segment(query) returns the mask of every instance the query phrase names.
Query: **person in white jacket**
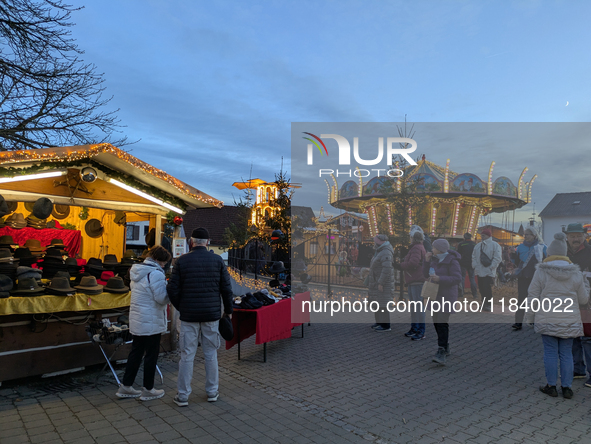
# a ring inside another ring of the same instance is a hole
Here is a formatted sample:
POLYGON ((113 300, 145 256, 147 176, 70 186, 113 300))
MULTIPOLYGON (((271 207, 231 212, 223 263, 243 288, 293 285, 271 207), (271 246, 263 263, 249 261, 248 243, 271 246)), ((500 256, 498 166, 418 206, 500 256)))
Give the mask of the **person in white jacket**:
POLYGON ((475 274, 478 278, 478 288, 481 295, 483 307, 484 311, 490 311, 492 302, 492 290, 493 280, 496 275, 496 270, 502 260, 502 250, 499 244, 492 239, 492 233, 490 229, 483 229, 480 234, 482 241, 475 246, 472 255, 472 264, 475 274))
POLYGON ((587 280, 583 275, 578 265, 572 263, 567 254, 566 235, 558 232, 547 249, 548 257, 538 264, 528 291, 527 307, 524 321, 530 326, 533 322, 535 332, 542 335, 544 350, 544 363, 547 382, 546 386, 541 386, 540 390, 549 396, 557 397, 558 362, 560 361, 560 375, 563 397, 569 399, 573 397, 572 385, 574 374, 574 368, 572 350, 573 338, 583 336, 583 326, 579 306, 587 303, 589 299, 589 285, 587 280))
POLYGON ((139 398, 144 401, 160 398, 164 396, 164 390, 154 389, 154 380, 159 352, 161 335, 167 331, 167 321, 166 310, 169 300, 167 295, 165 274, 163 268, 172 256, 163 246, 154 246, 149 252, 143 263, 133 265, 130 271, 131 283, 131 300, 129 317, 130 327, 130 332, 133 336, 132 350, 129 355, 124 376, 116 396, 120 398, 139 398), (133 384, 145 353, 143 387, 141 391, 134 389, 133 384))

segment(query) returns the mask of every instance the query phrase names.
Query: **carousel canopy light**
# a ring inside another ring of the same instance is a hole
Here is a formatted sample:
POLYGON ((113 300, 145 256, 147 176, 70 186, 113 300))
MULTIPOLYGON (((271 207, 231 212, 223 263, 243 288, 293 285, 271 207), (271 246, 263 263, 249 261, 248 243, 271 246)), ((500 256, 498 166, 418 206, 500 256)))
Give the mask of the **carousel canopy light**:
POLYGON ((146 199, 180 214, 185 214, 185 211, 179 208, 169 204, 148 194, 134 188, 112 178, 109 178, 109 182, 146 199))
POLYGON ((7 183, 21 181, 36 179, 41 179, 45 178, 56 177, 64 175, 68 172, 65 171, 56 171, 52 172, 48 172, 35 174, 18 176, 6 178, 0 178, 0 183, 7 183))

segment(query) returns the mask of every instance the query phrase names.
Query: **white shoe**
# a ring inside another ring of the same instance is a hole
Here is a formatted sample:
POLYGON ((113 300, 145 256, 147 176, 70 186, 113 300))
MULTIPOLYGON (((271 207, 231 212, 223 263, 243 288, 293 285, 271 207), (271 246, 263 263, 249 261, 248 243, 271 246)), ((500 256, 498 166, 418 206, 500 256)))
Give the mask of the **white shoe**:
POLYGON ((135 389, 131 386, 125 386, 122 384, 120 384, 119 388, 116 394, 117 398, 135 398, 139 397, 142 393, 141 391, 135 389))
POLYGON ((147 401, 156 399, 164 397, 165 391, 160 389, 160 390, 154 388, 150 390, 148 390, 144 388, 142 388, 142 390, 140 398, 141 401, 147 401))
POLYGON ((219 392, 218 392, 213 395, 208 395, 207 401, 210 402, 216 402, 218 400, 219 396, 219 392))

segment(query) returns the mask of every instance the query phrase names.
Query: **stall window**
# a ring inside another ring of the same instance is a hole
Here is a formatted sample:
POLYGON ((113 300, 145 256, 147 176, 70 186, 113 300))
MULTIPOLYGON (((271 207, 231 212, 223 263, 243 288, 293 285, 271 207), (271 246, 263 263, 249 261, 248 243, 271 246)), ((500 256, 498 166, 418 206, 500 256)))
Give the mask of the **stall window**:
POLYGON ((130 241, 139 240, 139 226, 131 225, 130 225, 126 227, 126 240, 130 241))
POLYGON ((150 229, 149 225, 145 225, 144 228, 144 236, 148 234, 150 229))

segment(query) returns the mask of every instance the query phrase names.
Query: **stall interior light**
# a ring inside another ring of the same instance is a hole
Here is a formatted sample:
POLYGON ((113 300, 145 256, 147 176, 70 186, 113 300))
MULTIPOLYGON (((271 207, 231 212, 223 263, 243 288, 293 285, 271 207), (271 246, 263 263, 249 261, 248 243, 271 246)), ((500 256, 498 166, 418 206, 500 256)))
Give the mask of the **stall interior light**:
POLYGON ((66 171, 52 171, 54 172, 49 172, 27 175, 23 175, 12 177, 0 178, 0 183, 8 183, 35 179, 39 179, 55 177, 61 176, 66 174, 66 171))
POLYGON ((186 213, 181 209, 167 203, 148 194, 127 185, 123 183, 112 178, 109 178, 109 182, 146 199, 180 214, 186 213))

